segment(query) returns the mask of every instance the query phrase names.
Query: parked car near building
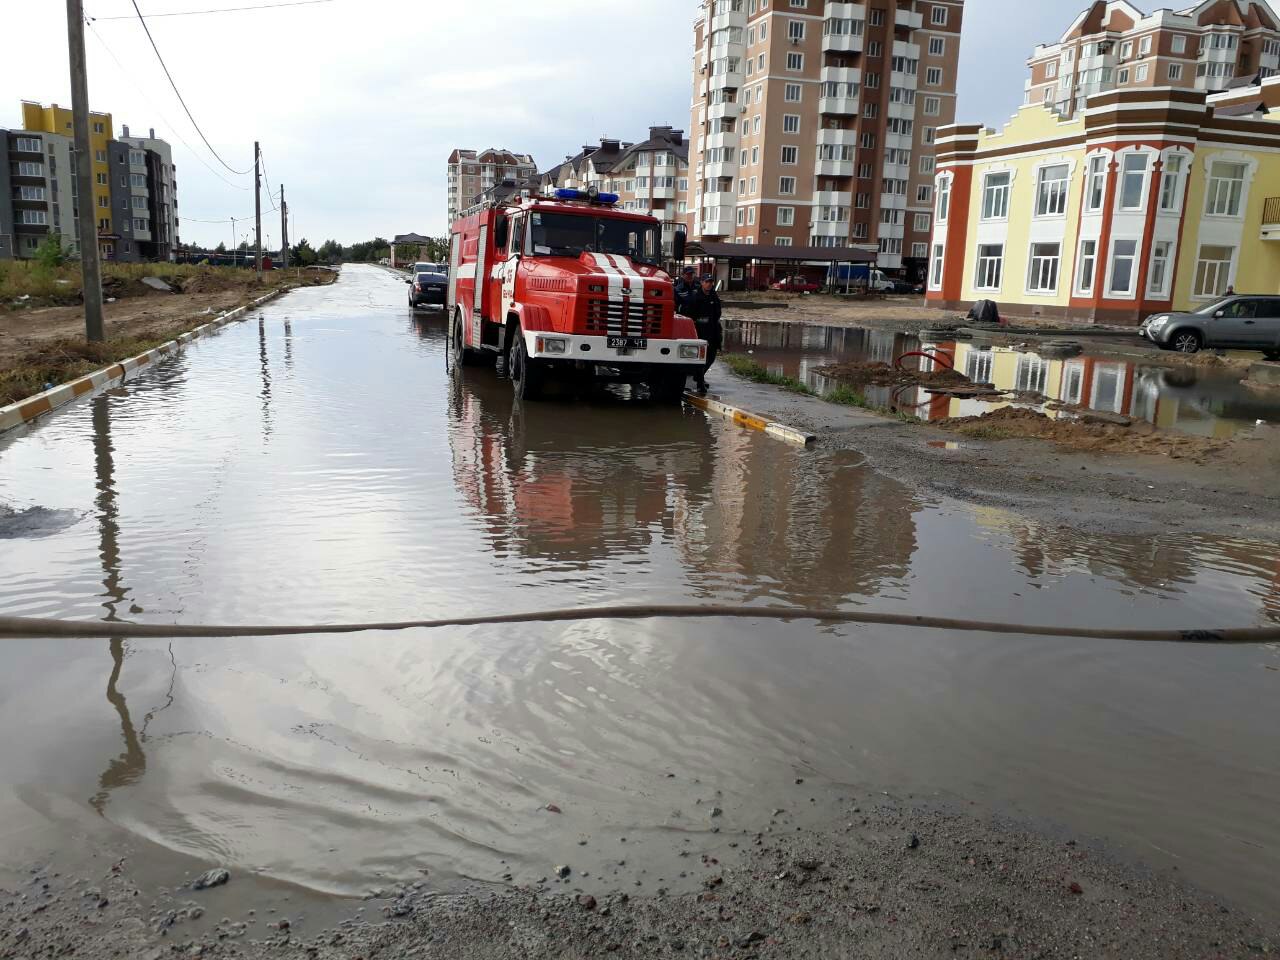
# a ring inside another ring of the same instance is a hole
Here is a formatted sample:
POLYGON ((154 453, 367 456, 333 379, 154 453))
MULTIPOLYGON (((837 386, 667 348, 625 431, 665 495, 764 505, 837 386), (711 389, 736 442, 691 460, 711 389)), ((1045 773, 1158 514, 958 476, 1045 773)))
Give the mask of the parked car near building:
POLYGON ((426 304, 438 305, 442 306, 446 303, 448 278, 444 265, 421 263, 415 265, 415 272, 410 287, 408 300, 411 309, 426 304), (422 270, 417 268, 428 268, 422 270))
POLYGON ((777 291, 800 293, 815 293, 820 289, 819 285, 799 275, 785 278, 772 284, 770 289, 777 291))
POLYGON ((1148 317, 1140 326, 1140 334, 1161 348, 1186 353, 1195 353, 1204 348, 1253 349, 1262 351, 1268 360, 1280 360, 1280 296, 1233 295, 1209 304, 1193 312, 1163 312, 1148 317))

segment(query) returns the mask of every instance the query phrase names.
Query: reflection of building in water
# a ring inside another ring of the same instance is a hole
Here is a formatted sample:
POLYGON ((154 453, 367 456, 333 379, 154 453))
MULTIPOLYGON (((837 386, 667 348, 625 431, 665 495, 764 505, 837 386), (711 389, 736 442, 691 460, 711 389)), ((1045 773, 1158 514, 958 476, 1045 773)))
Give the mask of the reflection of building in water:
POLYGON ((709 496, 712 449, 710 427, 704 415, 621 401, 574 405, 570 410, 555 404, 515 404, 509 383, 483 371, 454 383, 449 426, 455 483, 469 504, 481 516, 496 551, 582 563, 648 548, 660 533, 673 534, 675 499, 685 502, 709 496))

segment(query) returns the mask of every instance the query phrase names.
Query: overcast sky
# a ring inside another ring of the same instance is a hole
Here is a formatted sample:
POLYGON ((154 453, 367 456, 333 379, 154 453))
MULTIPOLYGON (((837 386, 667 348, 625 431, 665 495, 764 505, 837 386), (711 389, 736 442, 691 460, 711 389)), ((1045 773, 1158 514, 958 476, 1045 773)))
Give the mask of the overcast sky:
MULTIPOLYGON (((166 17, 157 14, 281 3, 288 0, 137 0, 191 113, 219 154, 237 171, 252 168, 252 140, 261 140, 270 187, 284 183, 293 218, 292 239, 353 241, 403 232, 445 233, 446 158, 453 147, 503 146, 533 154, 541 169, 603 136, 640 140, 654 124, 689 127, 691 25, 697 0, 336 0, 277 9, 166 17)), ((210 244, 232 240, 231 224, 196 222, 252 215, 252 177, 229 174, 211 155, 182 111, 127 0, 83 0, 94 22, 86 35, 92 108, 113 113, 117 136, 125 123, 135 135, 151 128, 174 145, 182 240, 210 244)), ((967 0, 962 47, 958 120, 999 126, 1021 104, 1026 57, 1035 43, 1057 39, 1087 0, 967 0)), ((64 3, 40 0, 11 6, 0 14, 0 23, 47 42, 9 43, 0 59, 0 126, 17 127, 22 99, 70 106, 64 3)), ((264 198, 264 234, 279 242, 279 219, 264 198)))

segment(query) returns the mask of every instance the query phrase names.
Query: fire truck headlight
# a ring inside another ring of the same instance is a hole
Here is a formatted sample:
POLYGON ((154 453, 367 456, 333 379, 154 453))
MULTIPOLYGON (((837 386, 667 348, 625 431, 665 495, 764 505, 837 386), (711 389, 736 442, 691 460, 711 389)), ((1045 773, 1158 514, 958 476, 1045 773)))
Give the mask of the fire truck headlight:
POLYGON ((565 354, 567 351, 568 341, 563 339, 555 338, 537 337, 537 352, 551 354, 565 354))
POLYGON ((705 359, 705 347, 699 344, 683 344, 679 346, 679 358, 683 360, 700 360, 705 359))

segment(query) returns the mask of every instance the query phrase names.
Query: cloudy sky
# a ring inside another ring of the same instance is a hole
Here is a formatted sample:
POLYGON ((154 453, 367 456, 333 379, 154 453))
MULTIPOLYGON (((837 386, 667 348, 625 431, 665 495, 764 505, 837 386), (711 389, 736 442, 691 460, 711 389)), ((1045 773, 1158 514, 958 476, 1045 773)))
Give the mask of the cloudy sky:
MULTIPOLYGON (((159 15, 282 3, 290 0, 137 0, 190 111, 215 150, 237 171, 252 168, 252 140, 261 140, 270 186, 285 184, 293 219, 292 238, 349 242, 406 231, 445 233, 445 163, 452 147, 505 146, 533 154, 541 168, 603 136, 639 140, 653 124, 689 125, 691 30, 697 0, 334 0, 251 11, 163 17, 159 15)), ((183 241, 211 244, 232 239, 230 218, 252 215, 252 177, 229 173, 206 149, 173 93, 128 0, 82 0, 93 23, 86 35, 92 105, 138 133, 151 127, 174 146, 183 241)), ((958 120, 1000 124, 1021 104, 1026 57, 1034 43, 1056 39, 1087 0, 967 0, 964 26, 958 120)), ((0 126, 18 126, 21 99, 70 105, 64 3, 40 0, 5 10, 0 21, 46 43, 9 44, 0 60, 0 126)), ((264 199, 264 233, 279 241, 279 217, 264 199)))

